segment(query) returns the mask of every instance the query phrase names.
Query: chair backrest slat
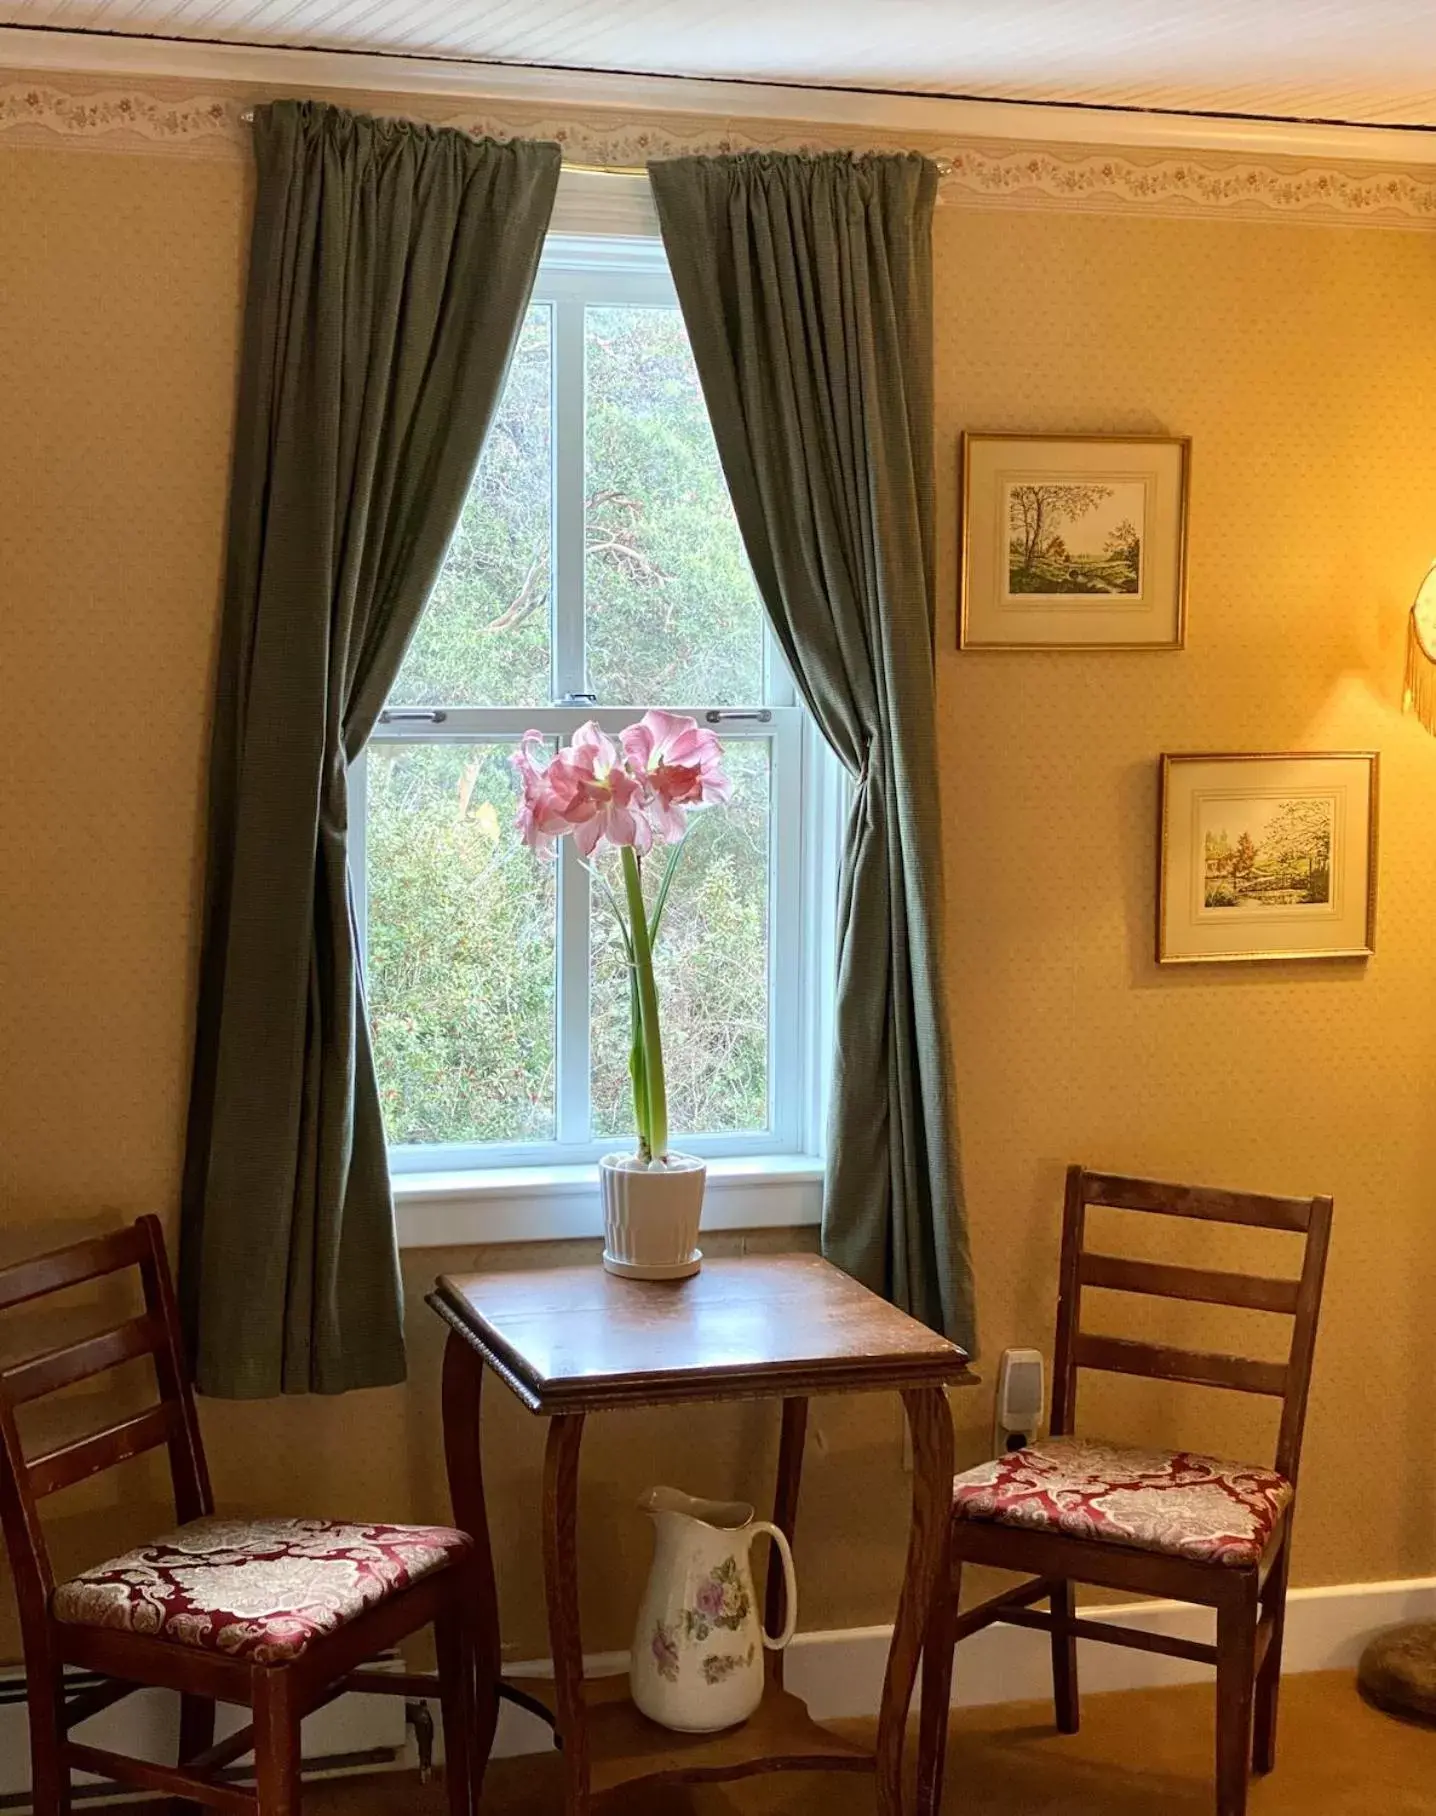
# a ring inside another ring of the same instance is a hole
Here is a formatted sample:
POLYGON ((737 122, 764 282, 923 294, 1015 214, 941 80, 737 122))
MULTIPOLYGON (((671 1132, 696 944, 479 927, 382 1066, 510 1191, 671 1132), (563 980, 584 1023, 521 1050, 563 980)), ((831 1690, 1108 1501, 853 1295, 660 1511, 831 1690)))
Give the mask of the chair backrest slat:
POLYGON ((1074 1165, 1067 1170, 1051 1418, 1054 1435, 1075 1430, 1078 1374, 1085 1369, 1222 1388, 1281 1399, 1282 1412, 1275 1459, 1277 1470, 1294 1482, 1298 1470, 1332 1216, 1330 1197, 1296 1198, 1241 1193, 1090 1172, 1074 1165), (1116 1256, 1086 1249, 1087 1211, 1092 1206, 1265 1229, 1303 1238, 1300 1277, 1283 1279, 1116 1256), (1291 1341, 1284 1362, 1179 1348, 1085 1331, 1082 1322, 1083 1291, 1090 1288, 1278 1314, 1292 1319, 1291 1341))
POLYGON ((114 1328, 0 1370, 0 1388, 15 1403, 23 1403, 47 1395, 146 1354, 153 1354, 163 1342, 163 1331, 148 1312, 114 1328))
POLYGON ((173 1407, 161 1403, 110 1427, 35 1458, 25 1466, 29 1489, 36 1498, 42 1498, 170 1441, 174 1427, 173 1407))
POLYGON ((1076 1367, 1175 1382, 1208 1386, 1284 1398, 1288 1372, 1285 1365, 1209 1352, 1203 1352, 1078 1332, 1075 1349, 1076 1367))
POLYGON ((149 1251, 142 1220, 113 1234, 91 1239, 14 1264, 0 1270, 0 1311, 141 1264, 149 1251))
POLYGON ((1080 1285, 1195 1302, 1203 1302, 1291 1315, 1298 1309, 1299 1282, 1118 1257, 1087 1251, 1080 1258, 1080 1285))
POLYGON ((26 1648, 43 1649, 53 1575, 39 1515, 39 1503, 47 1496, 158 1447, 167 1447, 177 1519, 186 1521, 214 1511, 161 1226, 152 1215, 118 1231, 0 1269, 0 1312, 131 1269, 138 1273, 145 1309, 119 1325, 31 1356, 17 1358, 0 1369, 0 1515, 12 1564, 26 1648), (159 1403, 128 1417, 114 1417, 107 1426, 35 1456, 27 1455, 16 1418, 21 1406, 147 1355, 152 1358, 159 1403))
POLYGON ((1085 1203, 1091 1205, 1276 1229, 1302 1234, 1308 1230, 1315 1200, 1233 1192, 1092 1173, 1084 1173, 1085 1203))

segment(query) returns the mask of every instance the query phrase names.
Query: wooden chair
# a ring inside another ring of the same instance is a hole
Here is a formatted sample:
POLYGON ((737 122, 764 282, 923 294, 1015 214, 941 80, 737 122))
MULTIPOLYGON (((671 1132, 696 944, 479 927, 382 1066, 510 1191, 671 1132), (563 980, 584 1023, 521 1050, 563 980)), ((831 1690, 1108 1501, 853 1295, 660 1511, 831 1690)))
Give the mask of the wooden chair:
POLYGON ((949 1533, 950 1565, 930 1611, 924 1651, 918 1809, 930 1816, 940 1804, 954 1645, 996 1621, 1050 1632, 1057 1727, 1075 1733, 1079 1722, 1076 1639, 1095 1639, 1217 1666, 1217 1816, 1244 1816, 1250 1760, 1259 1774, 1272 1769, 1293 1508, 1332 1212, 1330 1198, 1297 1199, 1233 1193, 1090 1173, 1074 1165, 1067 1174, 1050 1439, 956 1477, 949 1533), (1078 1372, 1084 1368, 1268 1395, 1282 1402, 1274 1472, 1180 1452, 1154 1452, 1088 1444, 1074 1437, 1078 1372), (1090 1205, 1290 1232, 1305 1236, 1302 1268, 1297 1279, 1264 1278, 1094 1253, 1085 1244, 1086 1212, 1090 1205), (1283 1314, 1294 1323, 1287 1362, 1273 1363, 1091 1334, 1082 1329, 1082 1293, 1090 1287, 1283 1314), (1073 1582, 1210 1606, 1217 1612, 1215 1646, 1076 1617, 1073 1582), (1023 1573, 1032 1579, 966 1612, 958 1611, 962 1565, 969 1562, 1023 1573))
POLYGON ((36 1816, 68 1816, 71 1772, 76 1769, 239 1816, 292 1816, 299 1811, 301 1718, 347 1690, 418 1696, 440 1692, 447 1745, 448 1808, 452 1816, 472 1816, 474 1802, 468 1748, 474 1693, 472 1648, 465 1608, 473 1589, 470 1539, 449 1528, 352 1526, 330 1521, 216 1521, 160 1224, 144 1216, 129 1228, 0 1269, 0 1312, 86 1282, 138 1269, 145 1311, 108 1330, 0 1367, 0 1510, 16 1585, 24 1646, 36 1816), (56 1586, 38 1516, 44 1497, 164 1444, 168 1451, 178 1529, 163 1539, 56 1586), (26 1457, 17 1427, 17 1408, 146 1355, 152 1359, 159 1400, 145 1411, 38 1456, 26 1457), (142 1761, 69 1739, 71 1727, 146 1685, 180 1693, 179 1768, 142 1761), (365 1674, 357 1667, 430 1622, 440 1655, 438 1677, 365 1674), (253 1724, 215 1745, 213 1736, 217 1701, 250 1708, 253 1724), (220 1777, 223 1768, 253 1749, 254 1790, 220 1777), (62 1674, 67 1666, 105 1677, 100 1687, 67 1695, 62 1674))

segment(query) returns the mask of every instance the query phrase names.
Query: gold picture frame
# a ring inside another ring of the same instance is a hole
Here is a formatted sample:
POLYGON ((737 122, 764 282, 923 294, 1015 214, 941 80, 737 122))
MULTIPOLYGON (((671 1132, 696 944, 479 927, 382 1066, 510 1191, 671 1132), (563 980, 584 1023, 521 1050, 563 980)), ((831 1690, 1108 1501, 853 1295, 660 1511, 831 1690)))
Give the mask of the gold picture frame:
POLYGON ((1154 435, 1036 435, 964 431, 960 439, 959 580, 959 648, 963 650, 1181 650, 1185 645, 1187 613, 1187 527, 1191 461, 1191 438, 1154 435))
POLYGON ((1374 953, 1378 852, 1379 758, 1376 752, 1166 753, 1160 760, 1160 820, 1156 957, 1159 964, 1266 962, 1306 959, 1366 959, 1374 953))

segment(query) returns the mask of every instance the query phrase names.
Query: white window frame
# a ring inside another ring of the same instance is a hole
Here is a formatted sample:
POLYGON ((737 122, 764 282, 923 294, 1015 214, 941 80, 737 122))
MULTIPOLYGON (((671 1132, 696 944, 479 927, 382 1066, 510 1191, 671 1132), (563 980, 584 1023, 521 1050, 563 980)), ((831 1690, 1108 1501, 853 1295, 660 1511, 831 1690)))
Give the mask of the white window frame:
MULTIPOLYGON (((705 1228, 739 1228, 816 1222, 820 1217, 825 1119, 831 1054, 836 880, 848 791, 840 769, 802 705, 770 632, 765 630, 765 699, 749 708, 673 707, 713 723, 726 743, 759 739, 770 752, 768 1127, 739 1134, 681 1135, 681 1146, 710 1160, 705 1228)), ((392 1145, 389 1156, 404 1246, 590 1236, 601 1224, 595 1187, 597 1159, 626 1138, 595 1139, 589 1127, 588 998, 591 914, 590 879, 568 840, 557 858, 556 1140, 530 1143, 392 1145)), ((437 718, 423 709, 385 711, 370 741, 380 744, 493 742, 513 746, 527 728, 564 742, 589 717, 612 736, 641 716, 644 707, 599 707, 583 697, 584 445, 582 436, 584 311, 587 304, 676 307, 671 277, 657 237, 625 231, 617 235, 550 234, 532 297, 550 308, 553 355, 553 704, 539 708, 446 708, 437 718)), ((350 867, 363 955, 367 929, 365 761, 361 755, 350 770, 350 867)), ((614 210, 611 189, 604 198, 622 227, 631 229, 638 209, 614 210)), ((569 225, 577 209, 562 191, 555 219, 569 225)))

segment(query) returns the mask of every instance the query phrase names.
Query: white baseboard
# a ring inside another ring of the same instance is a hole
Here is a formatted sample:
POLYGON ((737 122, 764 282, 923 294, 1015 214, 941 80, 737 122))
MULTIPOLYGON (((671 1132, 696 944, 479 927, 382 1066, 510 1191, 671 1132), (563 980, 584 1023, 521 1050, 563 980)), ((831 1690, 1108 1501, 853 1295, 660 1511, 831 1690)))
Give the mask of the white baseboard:
MULTIPOLYGON (((1436 1617, 1436 1577, 1410 1580, 1292 1590, 1289 1597, 1283 1660, 1284 1674, 1354 1668, 1366 1643, 1377 1631, 1408 1621, 1436 1617)), ((891 1629, 876 1627, 798 1634, 788 1654, 787 1681, 820 1720, 872 1716, 878 1709, 891 1629)), ((954 1707, 1041 1700, 1051 1695, 1050 1656, 1046 1635, 1029 1629, 995 1625, 965 1640, 958 1650, 952 1697, 954 1707)), ((1079 1657, 1083 1694, 1181 1684, 1211 1676, 1202 1664, 1084 1641, 1079 1657)), ((1105 1608, 1083 1608, 1084 1618, 1122 1623, 1171 1636, 1206 1641, 1214 1639, 1214 1618, 1209 1611, 1173 1602, 1148 1602, 1105 1608)), ((505 1704, 495 1748, 496 1757, 547 1750, 552 1743, 547 1727, 537 1719, 505 1704)), ((627 1654, 611 1653, 586 1660, 593 1676, 626 1671, 627 1654)), ((517 1672, 544 1672, 546 1663, 514 1667, 517 1672)))
MULTIPOLYGON (((1377 1632, 1406 1621, 1436 1618, 1436 1578, 1292 1590, 1289 1598, 1284 1656, 1286 1674, 1354 1668, 1366 1642, 1377 1632)), ((891 1628, 874 1627, 799 1634, 789 1651, 787 1679, 820 1720, 872 1716, 878 1708, 891 1628)), ((965 1641, 958 1652, 952 1699, 955 1707, 1042 1700, 1051 1694, 1048 1642, 1040 1632, 996 1625, 965 1641)), ((406 1761, 403 1702, 398 1698, 349 1695, 338 1699, 305 1723, 305 1760, 316 1765, 339 1757, 389 1752, 396 1764, 406 1761)), ((1084 1642, 1080 1658, 1084 1694, 1200 1681, 1209 1672, 1197 1663, 1084 1642)), ((148 1691, 101 1714, 85 1732, 97 1744, 162 1759, 172 1757, 176 1721, 172 1697, 148 1691)), ((11 1807, 28 1789, 28 1748, 23 1700, 3 1700, 6 1687, 23 1681, 19 1671, 0 1673, 0 1806, 11 1807)), ((1212 1638, 1211 1613, 1173 1602, 1150 1602, 1082 1611, 1087 1619, 1114 1620, 1171 1636, 1202 1640, 1212 1638)), ((545 1751, 553 1744, 545 1724, 505 1703, 495 1747, 498 1758, 545 1751)), ((627 1654, 611 1652, 586 1659, 591 1676, 626 1671, 627 1654)), ((240 1711, 223 1710, 220 1731, 240 1725, 240 1711)), ((545 1661, 513 1667, 519 1673, 542 1674, 545 1661)), ((442 1736, 435 1709, 437 1756, 442 1758, 442 1736)))

